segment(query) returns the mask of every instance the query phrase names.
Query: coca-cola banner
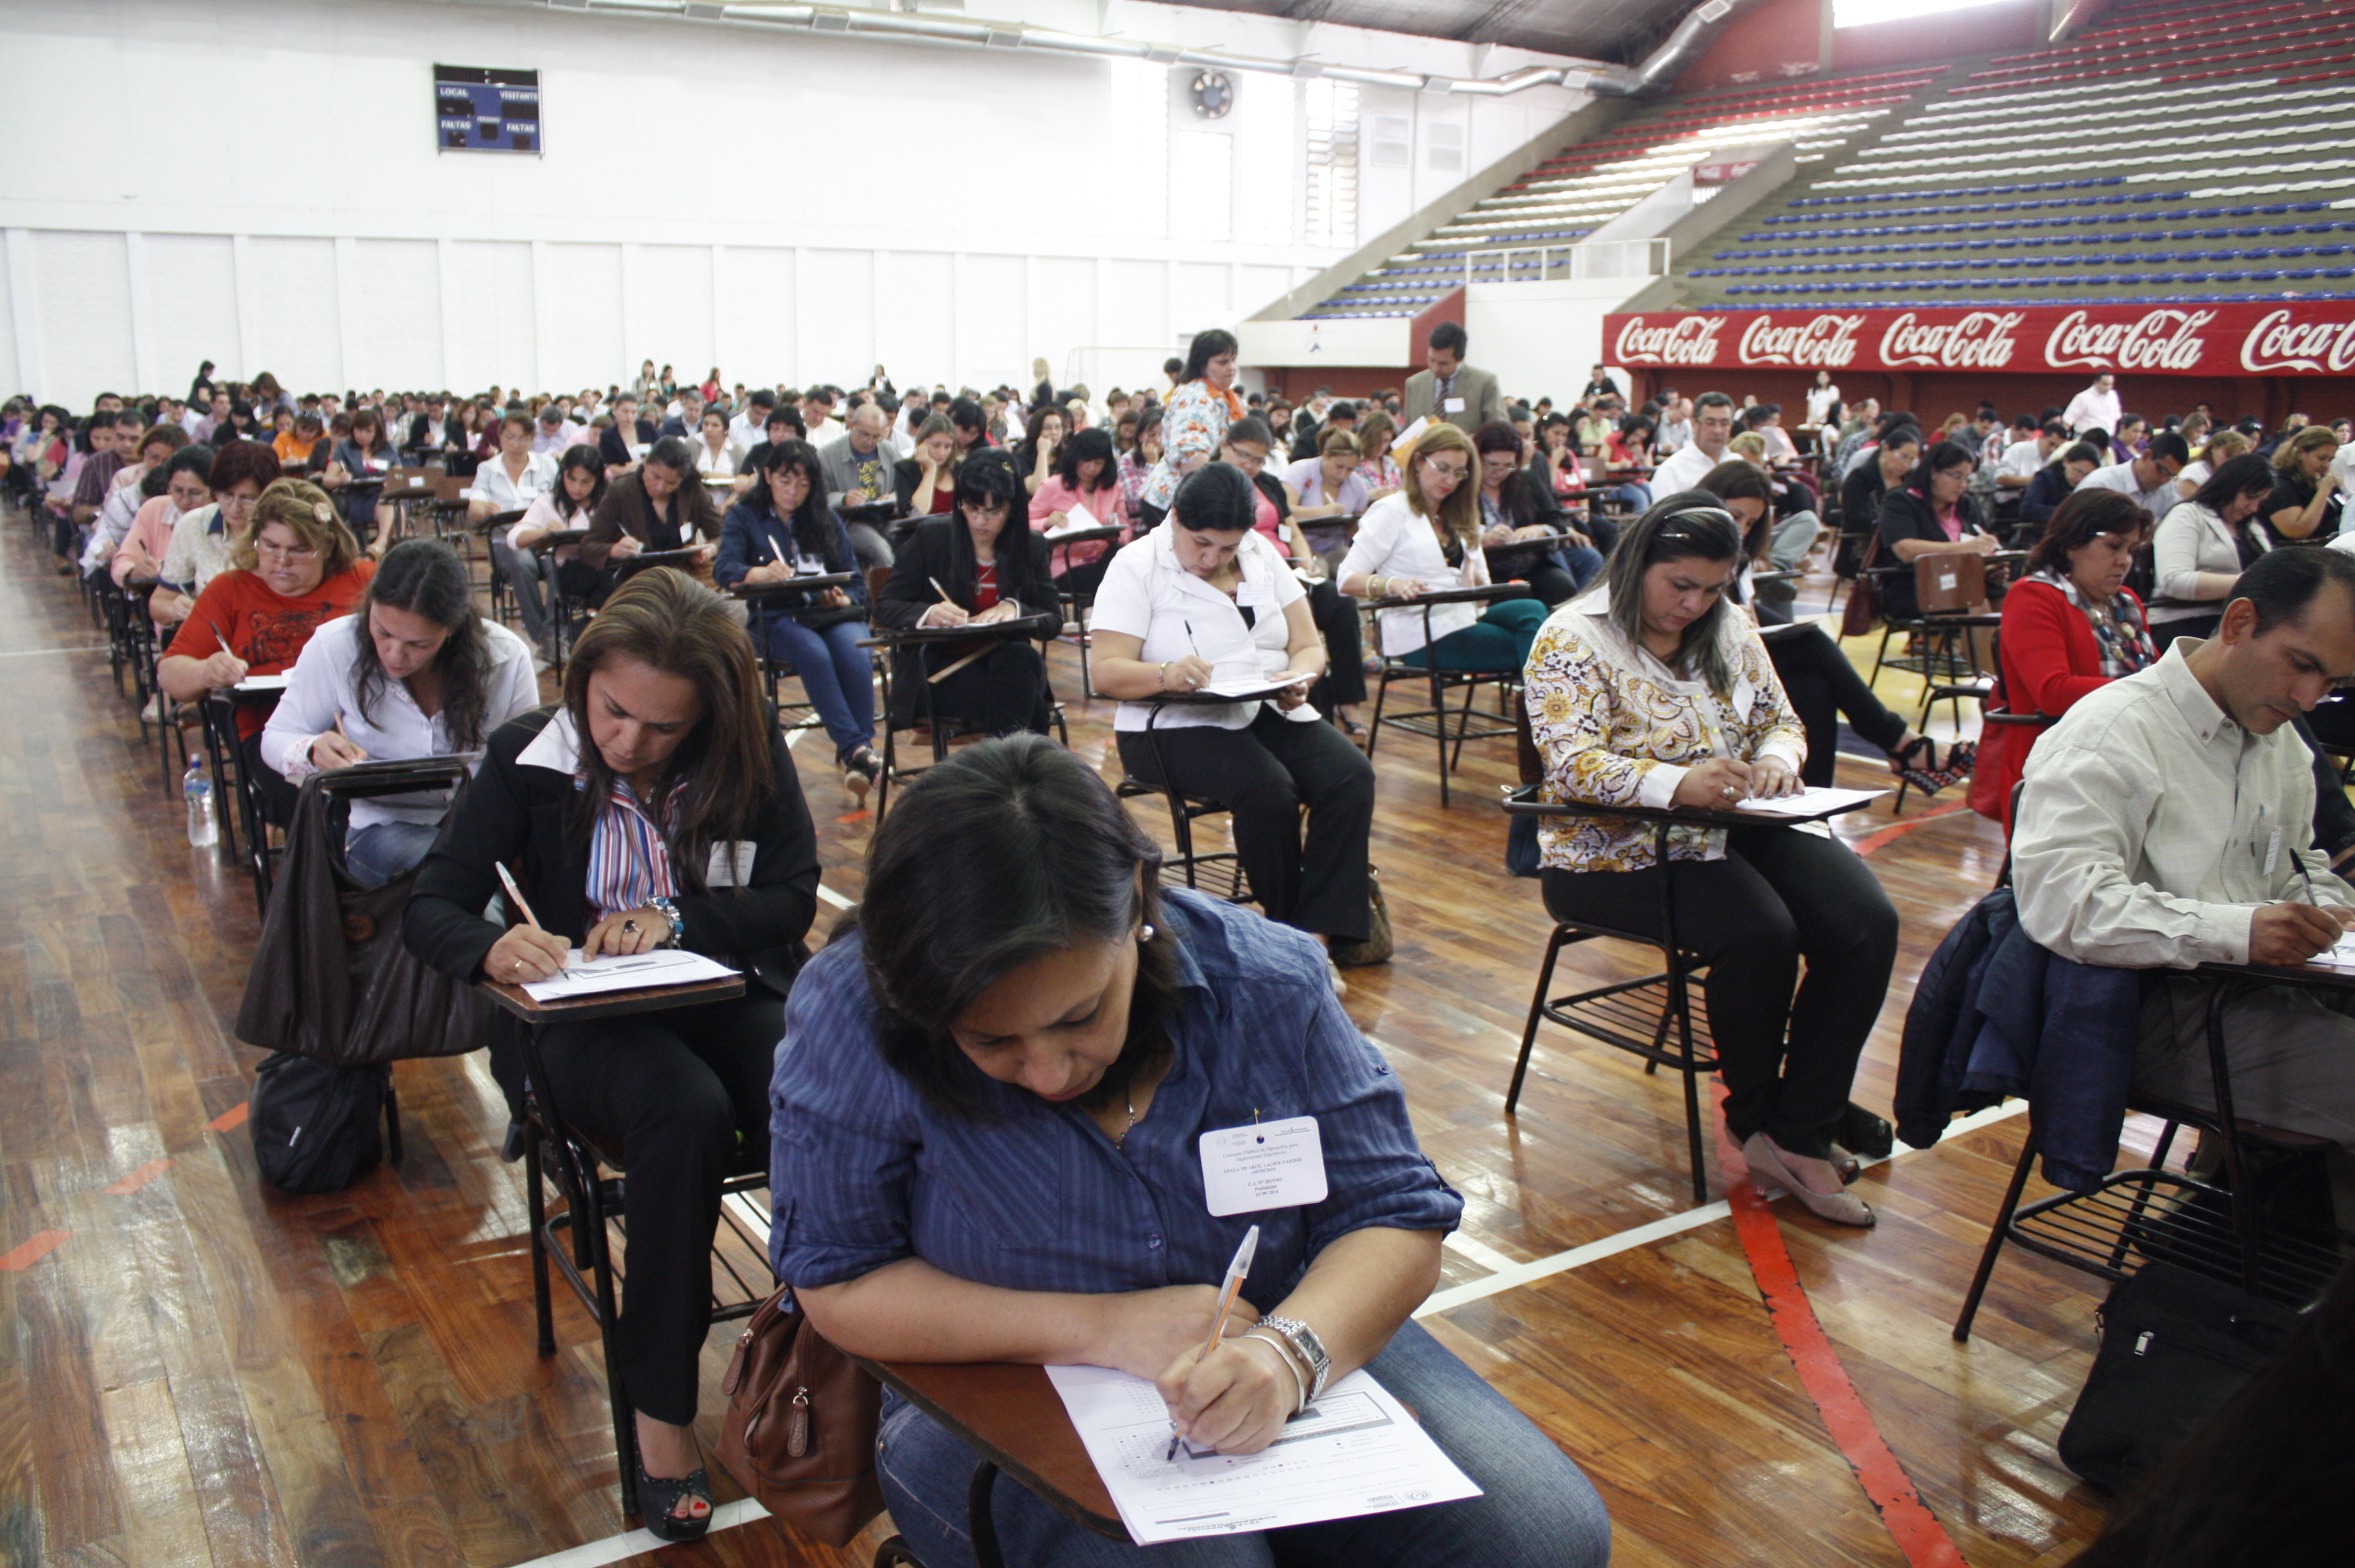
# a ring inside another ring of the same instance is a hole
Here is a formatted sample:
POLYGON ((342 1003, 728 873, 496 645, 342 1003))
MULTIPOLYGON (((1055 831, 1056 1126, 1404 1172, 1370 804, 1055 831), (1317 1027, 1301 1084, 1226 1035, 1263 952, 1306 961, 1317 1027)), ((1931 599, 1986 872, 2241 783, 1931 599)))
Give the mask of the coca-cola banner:
POLYGON ((2149 375, 2342 375, 2355 370, 2355 303, 2282 302, 2188 306, 2043 306, 2004 309, 1818 310, 1612 314, 1604 317, 1604 358, 1625 367, 1919 371, 2114 372, 2149 375))

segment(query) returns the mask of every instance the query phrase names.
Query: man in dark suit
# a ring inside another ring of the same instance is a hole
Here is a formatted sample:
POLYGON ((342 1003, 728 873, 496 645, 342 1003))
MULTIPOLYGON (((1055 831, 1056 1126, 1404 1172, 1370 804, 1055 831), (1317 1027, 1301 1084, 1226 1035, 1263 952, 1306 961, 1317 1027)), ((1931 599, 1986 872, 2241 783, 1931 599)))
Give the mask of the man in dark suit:
POLYGON ((449 402, 445 394, 434 393, 428 396, 425 411, 410 422, 405 447, 436 453, 455 450, 462 444, 454 421, 449 419, 449 402))
POLYGON ((1467 432, 1476 432, 1482 424, 1504 418, 1504 403, 1494 374, 1464 363, 1468 340, 1463 325, 1444 321, 1433 328, 1427 342, 1427 368, 1408 378, 1402 403, 1402 417, 1408 424, 1418 419, 1454 423, 1467 432))

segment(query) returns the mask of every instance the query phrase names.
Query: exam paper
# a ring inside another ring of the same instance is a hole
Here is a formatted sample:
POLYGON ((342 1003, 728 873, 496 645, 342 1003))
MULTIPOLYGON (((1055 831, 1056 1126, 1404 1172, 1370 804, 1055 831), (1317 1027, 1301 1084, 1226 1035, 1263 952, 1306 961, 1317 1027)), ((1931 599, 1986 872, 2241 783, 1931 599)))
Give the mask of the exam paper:
POLYGON ((1870 800, 1891 792, 1884 789, 1861 790, 1810 786, 1796 795, 1776 799, 1749 798, 1734 803, 1739 809, 1772 814, 1799 813, 1809 814, 1870 800))
POLYGON ((1404 1509, 1482 1495, 1394 1398, 1362 1369, 1333 1382, 1316 1403, 1293 1419, 1272 1446, 1254 1456, 1227 1456, 1181 1445, 1175 1458, 1166 1458, 1172 1433, 1167 1408, 1151 1381, 1101 1368, 1049 1366, 1046 1370, 1134 1540, 1143 1545, 1204 1536, 1231 1535, 1404 1509))
POLYGON ((1419 417, 1403 431, 1399 433, 1392 443, 1393 448, 1405 448, 1424 432, 1429 423, 1428 417, 1419 417))
POLYGON ((1199 689, 1206 694, 1243 700, 1265 698, 1314 679, 1313 676, 1303 675, 1289 680, 1276 681, 1265 677, 1245 677, 1214 679, 1199 689))
POLYGON ((1096 528, 1104 526, 1075 497, 1065 509, 1066 521, 1060 526, 1046 530, 1043 537, 1050 541, 1075 532, 1096 528))
POLYGON ((237 683, 231 689, 238 694, 255 695, 283 692, 291 682, 291 674, 282 673, 267 675, 250 674, 237 683))
POLYGON ((608 955, 584 962, 581 948, 569 951, 566 970, 561 976, 524 985, 523 990, 536 1001, 569 1000, 605 992, 680 985, 729 977, 739 973, 704 955, 681 950, 662 949, 634 955, 608 955))

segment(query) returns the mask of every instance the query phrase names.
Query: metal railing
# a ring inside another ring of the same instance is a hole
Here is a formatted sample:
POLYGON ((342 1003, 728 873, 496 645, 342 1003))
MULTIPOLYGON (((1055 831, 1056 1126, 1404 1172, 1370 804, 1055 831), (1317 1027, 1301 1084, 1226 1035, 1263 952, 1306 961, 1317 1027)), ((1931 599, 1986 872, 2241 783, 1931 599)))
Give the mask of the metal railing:
POLYGON ((1670 242, 1664 236, 1644 240, 1588 241, 1556 245, 1513 246, 1464 251, 1464 283, 1526 283, 1600 279, 1640 280, 1666 275, 1670 268, 1670 242))

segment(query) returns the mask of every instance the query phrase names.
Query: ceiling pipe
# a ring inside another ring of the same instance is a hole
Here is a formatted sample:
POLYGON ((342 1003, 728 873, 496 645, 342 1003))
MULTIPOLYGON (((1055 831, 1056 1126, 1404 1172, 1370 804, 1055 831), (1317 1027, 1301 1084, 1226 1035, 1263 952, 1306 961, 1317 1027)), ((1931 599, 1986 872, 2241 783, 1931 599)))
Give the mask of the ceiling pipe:
POLYGON ((542 0, 549 9, 629 16, 673 16, 690 20, 818 32, 959 48, 1028 49, 1279 75, 1298 79, 1322 78, 1356 84, 1497 98, 1544 84, 1609 96, 1640 96, 1662 91, 1722 22, 1755 0, 1708 0, 1684 19, 1662 47, 1636 68, 1601 66, 1525 67, 1494 80, 1464 79, 1325 63, 1313 58, 1275 58, 1186 49, 1146 40, 1082 35, 1013 23, 894 10, 873 10, 808 4, 794 0, 542 0))

